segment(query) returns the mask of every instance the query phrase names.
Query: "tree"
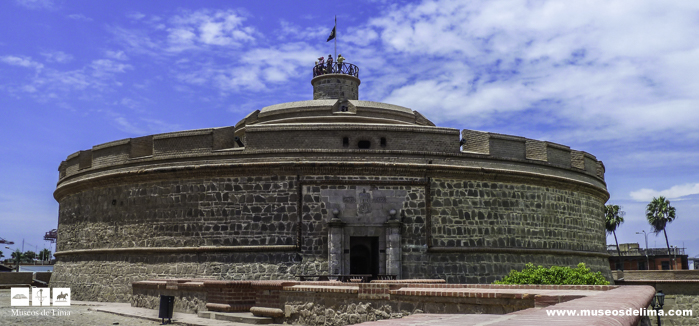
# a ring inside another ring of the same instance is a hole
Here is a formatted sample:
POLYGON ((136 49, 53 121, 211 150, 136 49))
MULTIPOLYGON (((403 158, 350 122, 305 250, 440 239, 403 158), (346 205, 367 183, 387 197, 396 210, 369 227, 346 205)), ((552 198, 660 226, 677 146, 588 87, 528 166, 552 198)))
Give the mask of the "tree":
POLYGON ((18 249, 11 254, 11 256, 15 261, 17 265, 17 271, 19 271, 19 265, 21 261, 24 257, 23 253, 18 249))
POLYGON ((39 259, 41 259, 43 261, 50 261, 51 257, 51 251, 48 249, 43 249, 39 254, 39 259))
POLYGON ((0 252, 0 258, 1 260, 4 256, 4 254, 1 250, 0 252))
POLYGON ((32 262, 37 256, 37 254, 35 252, 31 251, 27 251, 24 253, 24 257, 25 261, 30 262, 32 262))
MULTIPOLYGON (((624 222, 624 218, 625 212, 621 210, 620 206, 616 205, 605 205, 605 225, 607 233, 612 233, 614 236, 619 257, 620 262, 622 258, 615 230, 624 222)), ((623 272, 623 261, 621 265, 621 269, 623 272)))
MULTIPOLYGON (((675 220, 676 216, 676 209, 670 205, 670 201, 660 195, 658 198, 654 198, 647 206, 646 211, 646 216, 649 223, 652 227, 655 234, 663 232, 665 237, 668 251, 668 256, 671 257, 669 243, 666 231, 667 224, 675 220)), ((673 269, 673 264, 670 264, 670 269, 673 269)))

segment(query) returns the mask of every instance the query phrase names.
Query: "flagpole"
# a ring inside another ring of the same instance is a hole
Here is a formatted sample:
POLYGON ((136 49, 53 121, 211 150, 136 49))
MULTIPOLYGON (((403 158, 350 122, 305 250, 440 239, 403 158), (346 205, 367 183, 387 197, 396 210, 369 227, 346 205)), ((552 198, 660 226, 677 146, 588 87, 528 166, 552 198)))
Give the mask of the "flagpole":
POLYGON ((335 32, 335 49, 334 54, 335 52, 335 60, 337 60, 337 23, 336 14, 335 17, 335 24, 334 28, 335 32))

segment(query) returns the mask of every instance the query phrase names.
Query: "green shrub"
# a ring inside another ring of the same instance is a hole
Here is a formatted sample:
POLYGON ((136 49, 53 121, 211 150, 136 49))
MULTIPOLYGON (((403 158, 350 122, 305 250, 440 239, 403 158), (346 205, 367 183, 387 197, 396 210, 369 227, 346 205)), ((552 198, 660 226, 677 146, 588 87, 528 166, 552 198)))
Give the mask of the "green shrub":
POLYGON ((554 266, 550 268, 545 268, 540 265, 536 267, 531 263, 527 263, 522 271, 512 270, 506 277, 499 281, 495 281, 494 284, 538 284, 561 285, 609 285, 609 282, 602 276, 601 272, 592 273, 589 268, 586 267, 584 263, 579 263, 577 268, 554 266))

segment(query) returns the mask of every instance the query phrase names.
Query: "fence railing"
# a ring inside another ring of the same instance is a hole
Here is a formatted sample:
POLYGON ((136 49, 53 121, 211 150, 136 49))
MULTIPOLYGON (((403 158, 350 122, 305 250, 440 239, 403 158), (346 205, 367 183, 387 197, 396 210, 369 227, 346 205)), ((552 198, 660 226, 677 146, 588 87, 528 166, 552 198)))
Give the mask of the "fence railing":
POLYGON ((326 74, 343 74, 352 76, 358 78, 358 68, 356 65, 349 63, 340 63, 334 62, 330 64, 318 64, 313 67, 313 77, 314 77, 326 74))
MULTIPOLYGON (((647 255, 652 256, 667 256, 668 252, 667 248, 654 248, 644 249, 638 248, 640 249, 621 250, 621 256, 643 256, 647 255)), ((670 255, 685 255, 685 248, 676 248, 670 247, 670 255)), ((619 254, 614 246, 609 246, 607 249, 608 253, 613 256, 618 256, 619 254)))

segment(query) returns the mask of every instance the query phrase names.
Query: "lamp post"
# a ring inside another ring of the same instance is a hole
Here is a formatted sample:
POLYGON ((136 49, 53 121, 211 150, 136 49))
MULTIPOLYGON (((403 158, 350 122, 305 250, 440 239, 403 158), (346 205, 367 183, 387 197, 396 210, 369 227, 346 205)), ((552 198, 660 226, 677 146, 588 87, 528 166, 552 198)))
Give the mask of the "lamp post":
POLYGON ((646 265, 646 270, 649 270, 649 262, 648 251, 648 247, 647 234, 645 230, 640 231, 642 232, 636 232, 636 234, 639 234, 643 233, 645 238, 645 247, 646 265))
POLYGON ((658 326, 661 326, 661 321, 660 316, 657 312, 662 309, 664 304, 664 293, 660 289, 652 299, 651 304, 652 308, 656 311, 657 320, 658 322, 658 326))

